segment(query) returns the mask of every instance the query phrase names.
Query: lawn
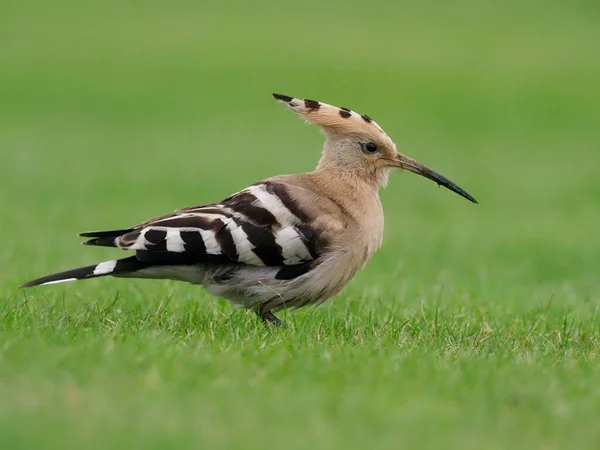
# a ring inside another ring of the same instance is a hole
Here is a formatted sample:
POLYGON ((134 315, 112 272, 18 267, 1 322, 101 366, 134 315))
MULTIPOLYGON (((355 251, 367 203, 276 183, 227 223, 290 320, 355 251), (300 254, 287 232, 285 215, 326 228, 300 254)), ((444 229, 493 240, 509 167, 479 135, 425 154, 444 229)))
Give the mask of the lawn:
POLYGON ((579 449, 600 448, 599 410, 600 198, 600 8, 594 1, 489 3, 466 0, 451 3, 383 2, 222 2, 49 2, 5 1, 0 6, 0 228, 3 238, 0 263, 0 449, 316 448, 579 449), (116 257, 115 250, 82 247, 76 235, 79 231, 127 226, 184 206, 216 201, 270 174, 310 171, 319 157, 322 136, 269 96, 272 91, 348 107, 373 117, 406 153, 458 183, 481 202, 477 206, 415 175, 395 173, 381 194, 386 216, 384 246, 342 293, 319 308, 279 313, 289 326, 286 330, 267 330, 254 317, 195 287, 166 281, 103 279, 24 290, 16 286, 37 276, 116 257))

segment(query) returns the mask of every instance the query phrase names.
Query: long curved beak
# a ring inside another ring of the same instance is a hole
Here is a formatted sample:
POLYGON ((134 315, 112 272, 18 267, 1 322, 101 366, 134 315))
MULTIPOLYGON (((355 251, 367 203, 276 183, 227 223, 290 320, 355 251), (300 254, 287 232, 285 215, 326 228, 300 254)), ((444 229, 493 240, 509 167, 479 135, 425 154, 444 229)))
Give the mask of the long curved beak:
POLYGON ((421 164, 415 160, 402 154, 398 154, 397 161, 400 168, 405 169, 429 179, 437 183, 438 185, 443 186, 463 197, 476 204, 478 203, 474 197, 473 197, 463 189, 445 177, 438 173, 421 164))

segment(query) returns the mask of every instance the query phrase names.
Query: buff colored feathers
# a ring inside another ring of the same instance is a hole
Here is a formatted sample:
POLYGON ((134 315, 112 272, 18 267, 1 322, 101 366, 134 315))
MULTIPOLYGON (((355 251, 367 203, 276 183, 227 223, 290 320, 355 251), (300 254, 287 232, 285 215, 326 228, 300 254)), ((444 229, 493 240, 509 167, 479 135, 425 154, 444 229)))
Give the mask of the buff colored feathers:
POLYGON ((275 98, 302 117, 306 122, 319 126, 327 137, 316 170, 310 173, 277 176, 263 180, 217 203, 187 208, 123 229, 82 233, 86 245, 114 247, 133 252, 131 256, 46 276, 21 285, 27 287, 105 276, 174 279, 202 285, 210 292, 256 312, 264 322, 282 324, 273 313, 284 308, 318 304, 337 294, 369 260, 382 242, 384 217, 378 193, 379 187, 387 182, 388 173, 395 168, 408 170, 430 179, 475 203, 475 199, 451 181, 397 151, 394 143, 376 122, 366 115, 313 100, 304 100, 273 93, 275 98))

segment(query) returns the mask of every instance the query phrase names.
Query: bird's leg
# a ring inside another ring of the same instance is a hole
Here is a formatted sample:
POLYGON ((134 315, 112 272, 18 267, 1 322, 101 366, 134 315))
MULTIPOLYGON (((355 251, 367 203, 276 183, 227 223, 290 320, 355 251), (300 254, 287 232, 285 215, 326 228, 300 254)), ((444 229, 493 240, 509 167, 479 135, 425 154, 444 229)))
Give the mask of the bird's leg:
POLYGON ((257 310, 257 314, 264 324, 271 324, 275 326, 285 328, 285 324, 270 311, 264 311, 260 306, 257 310))

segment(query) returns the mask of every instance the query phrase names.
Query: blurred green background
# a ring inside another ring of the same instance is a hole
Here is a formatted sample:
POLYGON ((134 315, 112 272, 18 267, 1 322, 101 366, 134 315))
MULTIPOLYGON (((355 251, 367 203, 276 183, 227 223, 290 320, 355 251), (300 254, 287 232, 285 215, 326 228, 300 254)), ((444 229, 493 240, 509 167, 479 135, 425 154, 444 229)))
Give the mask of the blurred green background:
POLYGON ((598 443, 595 420, 599 406, 598 369, 578 363, 596 359, 596 341, 568 341, 571 364, 543 341, 562 340, 568 323, 579 320, 588 336, 598 336, 600 190, 600 5, 597 1, 425 2, 305 1, 301 2, 19 1, 0 2, 0 229, 4 238, 0 260, 1 279, 0 438, 8 449, 36 445, 88 445, 131 446, 193 445, 253 447, 268 442, 296 447, 321 444, 328 448, 448 445, 475 448, 583 446, 598 443), (271 92, 315 99, 370 115, 388 132, 400 150, 448 177, 479 199, 477 206, 414 175, 394 173, 382 197, 387 222, 383 247, 343 294, 319 309, 288 314, 287 321, 301 330, 273 337, 244 314, 188 285, 106 279, 21 292, 15 287, 33 277, 114 257, 113 250, 81 248, 75 235, 80 231, 127 226, 180 207, 216 201, 266 176, 313 170, 324 138, 272 99, 271 92), (535 330, 542 310, 548 323, 533 349, 523 344, 515 358, 534 365, 514 369, 509 341, 473 360, 479 348, 457 345, 452 351, 465 359, 453 360, 445 343, 376 338, 381 321, 439 313, 449 321, 470 316, 464 326, 488 326, 510 341, 510 330, 535 330), (365 385, 354 379, 349 409, 337 410, 334 393, 354 369, 365 385), (505 399, 521 386, 532 387, 524 410, 505 409, 505 399), (89 310, 109 308, 116 296, 131 319, 89 315, 89 310), (165 312, 176 321, 136 326, 168 298, 165 312), (547 394, 567 379, 571 390, 554 403, 547 394), (450 373, 461 381, 441 400, 450 373), (579 367, 571 373, 554 372, 558 361, 579 367), (410 362, 384 369, 397 355, 409 355, 410 362), (221 377, 228 381, 216 388, 199 386, 221 377), (258 373, 266 374, 251 388, 244 382, 258 373), (200 317, 199 329, 179 318, 200 317), (281 361, 281 371, 268 369, 266 362, 281 361), (415 393, 406 403, 405 384, 415 393), (229 316, 240 326, 227 328, 229 316), (368 389, 383 382, 376 394, 368 389))

